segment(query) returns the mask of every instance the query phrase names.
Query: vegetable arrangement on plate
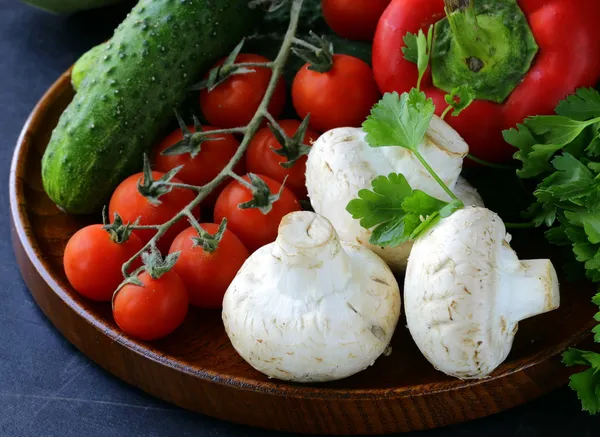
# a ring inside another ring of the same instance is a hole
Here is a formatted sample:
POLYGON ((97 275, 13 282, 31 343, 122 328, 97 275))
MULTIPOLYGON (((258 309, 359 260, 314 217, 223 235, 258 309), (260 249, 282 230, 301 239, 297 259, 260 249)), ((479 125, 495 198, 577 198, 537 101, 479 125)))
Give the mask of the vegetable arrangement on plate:
MULTIPOLYGON (((60 118, 41 163, 46 194, 67 214, 99 214, 104 207, 104 224, 90 225, 73 235, 64 253, 65 274, 75 290, 91 299, 112 303, 114 320, 126 335, 149 342, 169 335, 189 317, 188 306, 221 310, 224 327, 234 348, 251 366, 270 377, 295 382, 322 382, 345 378, 370 367, 377 359, 401 359, 389 346, 392 335, 410 335, 425 358, 443 373, 462 379, 486 378, 506 360, 520 321, 560 307, 558 275, 549 259, 519 260, 507 229, 545 226, 549 242, 572 248, 571 271, 600 282, 600 94, 592 88, 600 79, 599 3, 589 0, 578 0, 568 9, 565 1, 501 0, 492 8, 489 0, 403 0, 360 2, 329 0, 316 0, 139 1, 109 41, 92 49, 75 64, 71 81, 78 94, 60 118), (468 162, 500 168, 534 189, 522 223, 509 223, 489 208, 463 171, 468 162), (372 65, 350 52, 360 46, 343 38, 373 42, 372 65), (318 30, 318 22, 328 23, 340 36, 303 30, 303 21, 318 30), (396 332, 401 312, 401 277, 408 332, 396 332), (523 165, 505 165, 512 154, 523 165), (279 46, 276 53, 266 57, 274 40, 279 46)), ((598 354, 572 349, 564 354, 565 364, 589 367, 570 381, 588 411, 599 411, 598 354)))

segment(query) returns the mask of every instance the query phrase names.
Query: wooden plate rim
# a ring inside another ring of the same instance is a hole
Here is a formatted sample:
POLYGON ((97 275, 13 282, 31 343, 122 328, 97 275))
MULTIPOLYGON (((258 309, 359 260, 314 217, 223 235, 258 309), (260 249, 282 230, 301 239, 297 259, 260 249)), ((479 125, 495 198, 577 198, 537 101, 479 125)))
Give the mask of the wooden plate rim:
POLYGON ((9 193, 13 230, 29 259, 43 279, 60 299, 80 317, 121 346, 158 363, 204 381, 240 390, 260 392, 283 397, 323 399, 365 400, 414 397, 429 395, 483 385, 496 380, 505 378, 529 368, 557 355, 568 347, 588 339, 591 335, 590 330, 595 324, 593 320, 583 328, 559 344, 544 349, 535 354, 510 363, 512 367, 483 380, 461 380, 457 379, 446 382, 437 382, 435 390, 425 389, 423 384, 402 388, 397 387, 366 389, 343 389, 314 387, 270 381, 265 382, 237 376, 232 377, 207 369, 200 371, 179 363, 149 346, 130 339, 115 329, 108 327, 95 318, 83 307, 69 296, 61 284, 54 279, 46 262, 36 255, 36 240, 28 236, 24 230, 31 227, 25 207, 18 200, 23 188, 22 182, 17 175, 17 171, 30 146, 29 132, 36 127, 49 107, 47 103, 65 91, 66 87, 70 86, 70 68, 58 78, 38 102, 27 119, 18 139, 12 160, 9 179, 9 193))

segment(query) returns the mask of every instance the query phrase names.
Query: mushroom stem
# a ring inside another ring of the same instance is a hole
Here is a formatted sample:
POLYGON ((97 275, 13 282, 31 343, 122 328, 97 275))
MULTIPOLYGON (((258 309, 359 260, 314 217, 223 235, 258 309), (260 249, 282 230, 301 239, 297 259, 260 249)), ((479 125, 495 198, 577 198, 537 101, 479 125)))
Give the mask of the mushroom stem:
POLYGON ((305 211, 290 214, 283 218, 280 224, 277 238, 273 250, 273 255, 289 266, 309 269, 320 267, 326 262, 330 262, 338 258, 343 262, 343 251, 338 237, 331 223, 321 216, 305 211))
POLYGON ((550 260, 529 260, 521 261, 521 268, 506 278, 502 288, 509 294, 508 306, 508 315, 509 321, 515 324, 525 319, 557 309, 560 303, 559 286, 556 272, 550 260))

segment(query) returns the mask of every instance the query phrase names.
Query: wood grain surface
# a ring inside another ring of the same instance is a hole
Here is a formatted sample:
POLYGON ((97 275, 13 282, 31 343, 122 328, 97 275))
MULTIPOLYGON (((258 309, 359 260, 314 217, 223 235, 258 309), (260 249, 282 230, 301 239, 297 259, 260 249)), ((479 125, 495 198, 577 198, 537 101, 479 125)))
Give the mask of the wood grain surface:
MULTIPOLYGON (((40 174, 40 161, 50 135, 61 113, 74 96, 67 71, 46 94, 33 111, 24 128, 15 151, 10 176, 10 197, 13 226, 13 244, 23 277, 40 308, 67 339, 99 365, 123 380, 155 396, 184 408, 229 421, 270 429, 303 433, 348 435, 393 433, 432 428, 470 420, 498 412, 526 402, 566 383, 570 370, 560 364, 560 354, 565 348, 585 340, 593 324, 594 307, 589 303, 594 287, 590 284, 561 282, 562 302, 559 310, 521 323, 512 351, 506 362, 489 379, 465 382, 448 377, 437 371, 425 360, 413 343, 402 319, 393 339, 391 356, 380 358, 372 368, 345 380, 317 385, 299 385, 270 380, 247 365, 235 352, 224 333, 219 312, 191 310, 183 326, 168 338, 150 343, 136 341, 122 334, 112 320, 109 304, 94 303, 81 297, 70 288, 62 267, 62 254, 69 237, 82 226, 97 220, 87 217, 75 217, 60 212, 43 191, 40 174)), ((544 243, 542 236, 528 231, 514 236, 514 246, 521 258, 547 257, 553 250, 544 243)))

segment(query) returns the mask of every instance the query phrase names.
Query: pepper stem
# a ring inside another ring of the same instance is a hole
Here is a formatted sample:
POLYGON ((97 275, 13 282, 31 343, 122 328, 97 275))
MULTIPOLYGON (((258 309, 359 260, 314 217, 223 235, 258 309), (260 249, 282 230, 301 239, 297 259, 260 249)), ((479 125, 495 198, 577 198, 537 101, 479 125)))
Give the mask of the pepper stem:
POLYGON ((474 0, 445 0, 445 7, 446 13, 455 41, 459 48, 467 65, 472 72, 479 72, 485 65, 484 61, 487 57, 491 47, 494 47, 495 37, 480 26, 478 20, 474 7, 474 0))
POLYGON ((435 24, 435 35, 431 59, 432 80, 435 87, 448 92, 459 85, 468 84, 475 90, 475 98, 502 103, 519 84, 528 71, 537 52, 538 48, 526 17, 516 0, 444 0, 446 17, 435 24))

